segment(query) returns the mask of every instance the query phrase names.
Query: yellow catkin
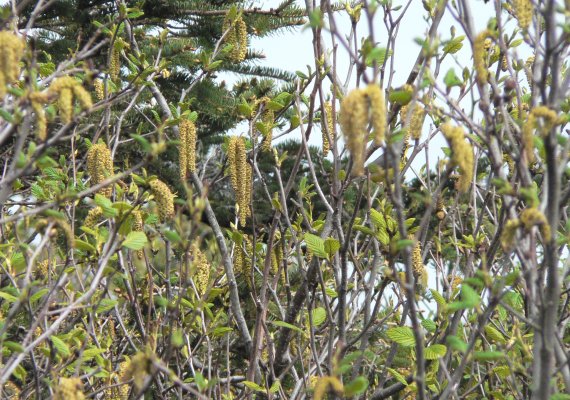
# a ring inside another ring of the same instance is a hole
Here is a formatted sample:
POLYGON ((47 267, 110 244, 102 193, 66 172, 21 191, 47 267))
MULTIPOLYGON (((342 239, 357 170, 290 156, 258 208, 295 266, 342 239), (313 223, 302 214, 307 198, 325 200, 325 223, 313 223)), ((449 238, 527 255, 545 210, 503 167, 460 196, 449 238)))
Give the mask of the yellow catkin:
POLYGON ((160 220, 164 222, 169 220, 174 217, 174 195, 166 184, 158 179, 155 179, 149 182, 150 190, 156 201, 160 220))
POLYGON ((339 121, 345 138, 346 144, 352 156, 353 164, 352 172, 353 176, 361 176, 364 172, 364 161, 368 136, 367 130, 369 121, 368 114, 368 107, 365 90, 359 89, 354 89, 342 100, 340 110, 339 121))
POLYGON ((190 250, 193 260, 194 274, 193 278, 195 286, 199 296, 203 296, 207 291, 210 275, 210 271, 211 267, 205 255, 199 248, 197 244, 193 243, 190 250))
MULTIPOLYGON (((91 146, 91 147, 87 153, 87 158, 86 163, 87 167, 87 171, 91 177, 91 181, 92 185, 97 185, 113 175, 113 162, 111 152, 105 143, 99 143, 91 146)), ((111 197, 113 188, 111 184, 108 186, 100 189, 98 193, 106 197, 111 197)))
POLYGON ((473 43, 473 55, 474 65, 476 73, 476 77, 479 84, 483 85, 487 83, 488 79, 488 72, 486 60, 487 54, 486 48, 488 45, 488 40, 492 35, 489 30, 485 30, 477 35, 473 43))
POLYGON ((236 244, 234 252, 234 270, 236 275, 241 273, 250 288, 252 285, 251 278, 252 268, 253 268, 251 255, 253 252, 253 246, 251 241, 249 237, 243 234, 241 244, 236 244))
POLYGON ((251 199, 251 193, 252 171, 251 167, 247 162, 247 156, 245 144, 245 138, 241 137, 231 137, 229 141, 228 150, 228 156, 229 172, 232 186, 236 195, 236 199, 238 206, 238 215, 241 227, 245 225, 250 214, 250 210, 249 206, 251 199))
POLYGON ((53 400, 81 400, 86 399, 82 391, 83 385, 80 378, 60 378, 57 386, 54 391, 53 400))
POLYGON ((528 57, 526 61, 525 62, 525 68, 524 70, 528 85, 532 90, 533 82, 533 71, 535 59, 535 55, 528 57))
POLYGON ((51 84, 47 93, 58 96, 58 105, 61 118, 64 123, 68 123, 71 122, 73 115, 73 102, 74 98, 78 101, 82 109, 87 110, 93 106, 91 96, 75 78, 68 76, 55 79, 51 84))
POLYGON ((458 190, 461 192, 467 192, 473 180, 474 155, 472 146, 465 140, 465 133, 461 127, 453 127, 450 123, 446 123, 441 126, 441 130, 450 145, 452 153, 452 157, 451 161, 453 166, 458 166, 460 175, 457 184, 458 190))
POLYGON ((267 128, 267 132, 264 136, 261 149, 266 152, 272 152, 273 126, 275 117, 273 109, 266 108, 263 113, 261 118, 261 122, 265 124, 267 128))
POLYGON ((90 209, 85 219, 83 224, 85 227, 92 228, 96 226, 102 218, 103 216, 103 209, 100 207, 96 207, 91 209, 90 209))
POLYGON ((543 121, 540 127, 540 133, 543 135, 547 135, 557 122, 557 113, 545 106, 539 106, 532 109, 527 119, 523 122, 522 131, 522 142, 524 151, 528 162, 531 163, 534 161, 534 132, 540 119, 543 121))
POLYGON ((380 145, 384 143, 387 125, 386 103, 385 100, 384 92, 379 85, 371 84, 366 87, 366 94, 368 98, 370 109, 370 120, 373 130, 375 144, 380 145))
POLYGON ((415 140, 419 140, 421 136, 422 132, 423 124, 426 116, 426 112, 422 105, 417 102, 415 102, 409 105, 402 107, 400 117, 401 115, 402 125, 406 127, 411 138, 415 140), (411 114, 409 115, 410 106, 411 108, 411 114), (407 119, 407 118, 409 118, 409 124, 407 119))
POLYGON ((105 98, 105 94, 104 83, 102 79, 95 79, 94 84, 95 94, 97 101, 101 101, 105 98))
POLYGON ((36 268, 34 272, 36 276, 40 278, 44 278, 48 276, 49 270, 49 260, 46 259, 41 261, 37 263, 36 268))
MULTIPOLYGON (((412 254, 412 264, 414 277, 416 281, 417 289, 419 293, 417 294, 421 294, 427 289, 428 277, 428 273, 422 259, 422 252, 420 243, 416 242, 413 249, 412 254)), ((409 238, 414 239, 413 234, 409 238)))
POLYGON ((451 291, 452 292, 453 292, 462 284, 463 280, 460 276, 454 275, 456 276, 448 276, 448 281, 450 281, 451 291))
POLYGON ((552 238, 551 229, 545 216, 541 211, 534 207, 525 209, 520 216, 520 221, 525 230, 530 231, 533 226, 538 226, 542 236, 548 243, 552 238))
POLYGON ((329 390, 333 390, 337 394, 342 394, 343 390, 344 390, 343 385, 338 378, 331 376, 324 376, 319 378, 315 385, 313 398, 316 400, 323 400, 325 396, 329 390))
POLYGON ((47 140, 47 119, 43 104, 47 102, 47 97, 46 93, 40 92, 34 92, 30 94, 30 100, 32 108, 36 116, 36 134, 37 138, 43 141, 47 140))
POLYGON ((194 172, 196 169, 196 145, 197 137, 195 124, 189 120, 185 119, 180 122, 179 127, 180 142, 179 149, 179 160, 180 178, 182 182, 185 182, 189 172, 194 172))
POLYGON ((527 30, 532 22, 533 12, 533 6, 531 0, 513 0, 514 12, 518 22, 519 27, 523 30, 527 30))
POLYGON ((515 243, 516 236, 517 230, 521 223, 518 219, 512 219, 507 221, 503 229, 500 239, 501 244, 504 251, 510 252, 513 247, 515 243))
POLYGON ((6 398, 11 399, 19 399, 21 394, 21 390, 14 382, 10 381, 7 381, 3 388, 3 394, 7 396, 6 398))
POLYGON ((326 121, 325 119, 326 126, 326 130, 322 128, 323 155, 326 155, 330 152, 331 144, 334 145, 335 135, 333 120, 333 114, 332 103, 328 102, 324 104, 324 110, 326 121), (332 141, 334 143, 330 143, 329 136, 332 141))
POLYGON ((6 85, 10 84, 17 80, 20 74, 20 60, 23 56, 25 48, 25 44, 24 40, 11 32, 5 31, 0 31, 0 98, 3 98, 7 94, 7 89, 6 85))
POLYGON ((247 52, 247 27, 240 14, 233 22, 227 14, 223 24, 223 32, 229 31, 225 38, 225 43, 230 44, 233 46, 228 55, 228 59, 233 62, 240 62, 245 59, 247 52))
POLYGON ((120 63, 120 57, 121 49, 120 40, 116 40, 111 50, 109 62, 109 75, 112 81, 116 82, 119 77, 121 64, 120 63))

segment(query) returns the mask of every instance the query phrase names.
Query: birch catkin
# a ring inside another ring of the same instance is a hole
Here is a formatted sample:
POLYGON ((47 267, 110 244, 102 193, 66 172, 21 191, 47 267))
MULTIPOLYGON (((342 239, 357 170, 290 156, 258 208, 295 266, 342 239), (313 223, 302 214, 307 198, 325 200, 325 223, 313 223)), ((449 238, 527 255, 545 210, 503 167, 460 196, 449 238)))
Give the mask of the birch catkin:
POLYGON ((25 42, 19 37, 12 32, 4 31, 0 31, 0 98, 3 98, 6 94, 7 85, 17 80, 20 74, 20 60, 23 56, 25 48, 25 42))
POLYGON ((241 227, 245 225, 250 214, 250 210, 252 174, 251 166, 247 162, 247 156, 245 144, 245 139, 242 137, 236 137, 234 136, 229 139, 228 150, 228 160, 230 177, 232 186, 236 194, 236 199, 238 206, 238 215, 241 227))
POLYGON ((158 179, 155 179, 151 181, 150 180, 149 184, 151 192, 154 197, 157 204, 158 211, 160 219, 164 222, 169 220, 173 218, 174 214, 174 195, 166 184, 158 179))
POLYGON ((182 182, 185 182, 189 172, 194 172, 196 169, 196 147, 197 137, 195 124, 189 120, 185 119, 180 122, 179 127, 180 142, 179 147, 179 162, 180 178, 182 182))
POLYGON ((474 155, 472 146, 465 140, 465 133, 461 127, 453 126, 449 123, 446 123, 441 126, 441 130, 450 145, 452 152, 452 157, 451 162, 453 166, 458 166, 460 175, 457 184, 458 190, 461 192, 467 192, 473 180, 474 155))
MULTIPOLYGON (((92 185, 96 185, 102 182, 109 177, 113 175, 113 162, 110 150, 105 143, 99 143, 91 146, 87 153, 87 157, 86 164, 88 173, 91 177, 91 181, 92 185)), ((110 185, 101 189, 100 189, 98 193, 106 197, 110 197, 112 194, 112 186, 110 185)))

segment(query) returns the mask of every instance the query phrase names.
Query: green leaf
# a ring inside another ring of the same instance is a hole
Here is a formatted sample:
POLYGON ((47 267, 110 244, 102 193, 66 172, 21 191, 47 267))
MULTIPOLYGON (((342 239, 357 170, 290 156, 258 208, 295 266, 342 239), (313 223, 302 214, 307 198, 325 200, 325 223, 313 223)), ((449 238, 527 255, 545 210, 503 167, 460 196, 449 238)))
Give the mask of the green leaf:
POLYGON ((409 385, 405 377, 397 371, 396 370, 391 368, 387 368, 387 370, 397 381, 406 386, 408 386, 409 385))
POLYGON ((468 346, 465 342, 454 335, 449 335, 446 339, 447 344, 454 350, 464 353, 468 350, 468 346))
POLYGON ((30 297, 30 302, 33 303, 39 300, 46 294, 50 291, 49 290, 48 288, 44 288, 42 289, 41 289, 35 293, 30 297))
POLYGON ((20 353, 24 351, 24 347, 19 343, 11 341, 6 341, 2 344, 13 353, 20 353))
POLYGON ((444 82, 447 88, 450 88, 454 86, 461 86, 463 85, 463 81, 457 76, 453 68, 449 69, 444 77, 444 82))
POLYGON ((453 54, 457 52, 461 49, 463 45, 462 41, 466 38, 462 35, 455 38, 454 38, 445 44, 443 48, 444 53, 446 53, 453 54))
POLYGON ((106 312, 114 308, 117 303, 118 305, 118 301, 116 300, 105 298, 100 301, 95 312, 99 314, 106 312))
POLYGON ((57 351, 57 353, 65 357, 69 356, 71 354, 70 350, 68 346, 63 340, 58 337, 54 335, 50 337, 51 340, 53 345, 57 351))
POLYGON ((424 355, 426 360, 433 360, 438 359, 442 357, 446 354, 447 350, 446 346, 441 344, 434 344, 424 349, 424 355))
POLYGON ((194 380, 200 392, 206 389, 207 387, 207 382, 203 375, 199 372, 197 370, 194 376, 194 380))
POLYGON ((325 251, 324 240, 318 236, 314 235, 310 233, 305 233, 304 238, 308 248, 315 256, 323 258, 327 258, 327 252, 325 251))
POLYGON ((505 379, 511 375, 511 372, 509 366, 499 366, 494 368, 493 368, 492 372, 498 376, 503 379, 505 379))
POLYGON ((107 218, 114 217, 118 215, 118 210, 113 207, 113 205, 112 201, 107 198, 106 197, 96 193, 95 198, 95 203, 100 207, 103 209, 103 215, 107 218))
POLYGON ((79 250, 89 252, 95 253, 98 251, 97 250, 94 246, 87 242, 79 239, 75 239, 74 243, 74 247, 79 250))
POLYGON ((430 289, 430 291, 434 299, 438 305, 438 306, 443 307, 444 307, 448 304, 447 303, 445 299, 440 293, 433 289, 430 289))
POLYGON ((17 302, 18 298, 12 295, 2 291, 0 291, 0 298, 4 299, 5 300, 9 303, 17 302))
POLYGON ((391 56, 392 52, 391 49, 387 54, 387 49, 382 47, 376 47, 372 49, 371 49, 367 55, 366 56, 366 65, 368 66, 372 66, 375 60, 379 66, 383 65, 385 60, 387 56, 391 56))
POLYGON ((94 347, 92 348, 86 349, 82 354, 83 359, 84 361, 88 361, 94 358, 98 355, 100 355, 106 352, 106 350, 104 349, 94 347))
POLYGON ((410 347, 415 345, 415 338, 412 329, 408 327, 393 327, 386 331, 388 338, 400 345, 406 347, 410 347))
POLYGON ((129 233, 123 242, 122 246, 132 250, 140 250, 144 247, 147 242, 147 238, 144 232, 135 231, 129 233))
POLYGON ((252 390, 259 392, 265 392, 265 389, 259 385, 253 382, 249 381, 243 381, 242 384, 252 390))
POLYGON ((498 351, 477 351, 479 352, 474 352, 474 359, 477 361, 484 361, 484 362, 488 361, 490 362, 500 360, 504 358, 505 356, 506 355, 502 352, 498 351))
POLYGON ((422 326, 429 332, 432 333, 436 331, 437 327, 434 321, 430 319, 423 319, 421 322, 422 326))
POLYGON ((448 312, 454 312, 463 309, 471 309, 476 307, 481 303, 481 299, 478 293, 472 288, 468 284, 463 284, 461 290, 461 301, 457 302, 451 302, 447 307, 448 312))
POLYGON ((298 332, 304 334, 304 331, 298 327, 294 325, 287 323, 283 321, 268 321, 266 322, 280 327, 281 327, 290 329, 298 332))
POLYGON ((179 234, 175 231, 169 230, 164 230, 163 233, 167 240, 173 243, 178 243, 182 241, 182 239, 179 234))
POLYGON ((344 397, 351 397, 359 395, 365 392, 368 387, 369 383, 367 379, 363 376, 359 376, 344 386, 344 397))
POLYGON ((396 91, 392 91, 389 95, 389 99, 391 103, 397 103, 403 106, 407 105, 410 102, 412 98, 412 94, 410 91, 404 90, 394 90, 396 91))
POLYGON ((489 338, 493 341, 501 343, 505 343, 506 342, 505 338, 501 332, 492 326, 490 325, 486 325, 484 329, 487 336, 489 338))
POLYGON ((275 380, 271 387, 270 386, 269 392, 274 394, 278 392, 281 386, 280 380, 276 379, 278 380, 275 380))
POLYGON ((318 307, 312 310, 312 317, 313 325, 316 327, 320 326, 326 319, 327 315, 326 314, 326 310, 322 307, 318 307))
POLYGON ((330 256, 334 255, 340 248, 340 242, 337 240, 333 238, 326 238, 324 242, 324 248, 327 254, 330 256))

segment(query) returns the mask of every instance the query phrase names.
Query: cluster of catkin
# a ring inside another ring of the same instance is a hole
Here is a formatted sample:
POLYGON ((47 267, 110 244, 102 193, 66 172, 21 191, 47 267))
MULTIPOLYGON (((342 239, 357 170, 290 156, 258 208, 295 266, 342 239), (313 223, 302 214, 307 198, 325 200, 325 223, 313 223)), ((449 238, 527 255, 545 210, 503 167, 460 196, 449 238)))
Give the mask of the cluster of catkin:
POLYGON ((92 101, 91 96, 83 87, 79 81, 74 78, 69 76, 66 76, 55 79, 51 84, 48 91, 49 95, 57 96, 60 115, 63 122, 67 123, 71 122, 73 115, 73 103, 74 97, 79 103, 83 109, 88 109, 92 107, 92 101))
POLYGON ((179 162, 180 178, 182 182, 185 182, 188 175, 196 170, 196 144, 197 140, 196 127, 194 123, 187 119, 183 119, 179 125, 179 162))
POLYGON ((322 133, 323 153, 326 156, 329 152, 332 146, 334 146, 335 134, 333 116, 333 110, 332 103, 326 102, 323 108, 325 116, 325 122, 326 129, 322 129, 322 133))
POLYGON ((446 123, 441 126, 441 130, 450 145, 452 153, 452 158, 451 160, 452 166, 459 166, 459 178, 457 183, 457 187, 460 192, 467 192, 473 180, 474 154, 472 146, 465 139, 465 132, 460 126, 454 126, 449 123, 446 123))
POLYGON ((59 382, 54 391, 54 400, 84 400, 85 396, 83 392, 83 384, 80 378, 76 377, 68 378, 63 378, 63 377, 59 379, 59 382))
POLYGON ((17 80, 20 74, 20 60, 23 56, 25 48, 25 42, 18 36, 11 32, 5 31, 0 31, 0 98, 3 98, 6 94, 7 85, 17 80))
POLYGON ((490 40, 493 36, 491 31, 485 30, 477 35, 474 40, 473 45, 473 59, 477 82, 482 85, 486 84, 488 81, 489 72, 487 66, 487 58, 488 50, 490 46, 490 40))
POLYGON ((385 138, 387 124, 386 105, 383 91, 377 84, 370 84, 364 89, 354 89, 342 100, 341 104, 339 121, 346 140, 346 144, 351 154, 353 161, 353 168, 352 172, 353 176, 361 176, 364 172, 364 164, 368 139, 368 130, 370 125, 372 128, 375 142, 378 146, 383 143, 385 138))
POLYGON ((228 55, 228 59, 233 62, 240 62, 245 59, 247 52, 248 39, 247 36, 247 27, 241 15, 233 20, 228 13, 224 19, 223 28, 223 33, 228 32, 225 38, 225 43, 229 44, 233 46, 228 55))
POLYGON ((203 296, 207 291, 210 275, 211 266, 210 265, 205 254, 201 251, 197 243, 192 243, 190 250, 190 255, 192 256, 193 274, 193 278, 195 286, 199 296, 203 296))
MULTIPOLYGON (((91 178, 91 184, 96 185, 113 175, 113 162, 111 152, 105 143, 98 143, 91 146, 87 153, 86 161, 87 171, 91 178)), ((109 185, 100 189, 98 193, 106 197, 110 197, 112 194, 113 186, 109 185)))
POLYGON ((501 245, 505 251, 510 251, 514 247, 517 230, 522 227, 526 233, 530 232, 533 227, 537 226, 544 240, 548 242, 552 240, 552 234, 550 226, 545 215, 535 207, 531 207, 522 211, 518 219, 509 219, 506 223, 501 236, 501 245))
POLYGON ((169 220, 174 217, 174 195, 171 191, 169 187, 163 182, 157 179, 154 179, 149 182, 150 190, 157 204, 158 212, 160 220, 164 222, 169 220))
POLYGON ((518 22, 518 26, 523 30, 528 30, 529 27, 532 21, 533 13, 533 6, 531 0, 513 0, 514 13, 516 17, 518 22))
POLYGON ((531 164, 534 160, 534 132, 537 127, 542 135, 547 135, 550 131, 558 122, 558 116, 555 111, 545 106, 538 106, 532 109, 527 119, 522 126, 522 140, 523 146, 527 160, 531 164), (539 126, 538 126, 539 120, 543 123, 539 126))
POLYGON ((248 217, 250 216, 250 210, 252 177, 252 170, 247 161, 245 138, 241 137, 233 136, 229 138, 228 151, 228 161, 231 184, 236 194, 236 198, 238 207, 238 215, 241 227, 245 225, 248 217))

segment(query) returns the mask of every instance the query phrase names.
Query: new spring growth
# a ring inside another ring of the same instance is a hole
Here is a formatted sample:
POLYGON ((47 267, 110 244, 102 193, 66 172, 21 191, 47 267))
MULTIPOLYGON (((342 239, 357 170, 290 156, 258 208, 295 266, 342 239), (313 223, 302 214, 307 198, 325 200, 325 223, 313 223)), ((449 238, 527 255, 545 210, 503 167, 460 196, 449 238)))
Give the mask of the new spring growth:
POLYGON ((245 138, 232 136, 229 140, 228 149, 228 160, 231 183, 236 194, 236 198, 238 207, 238 215, 241 227, 245 225, 247 219, 250 215, 250 210, 249 206, 251 199, 251 195, 252 171, 251 167, 247 162, 247 157, 245 143, 245 138))
POLYGON ((0 98, 3 98, 6 94, 7 85, 17 80, 20 74, 20 60, 23 56, 25 48, 25 42, 18 36, 11 32, 5 31, 0 31, 0 98))
POLYGON ((329 137, 333 141, 332 145, 334 145, 335 135, 333 120, 333 114, 332 103, 328 102, 323 106, 325 116, 326 130, 322 129, 323 154, 326 156, 329 152, 331 147, 331 142, 330 144, 329 137))
POLYGON ((558 117, 556 112, 545 106, 539 106, 532 109, 522 128, 522 140, 523 146, 527 160, 530 163, 534 162, 534 130, 538 128, 542 135, 547 135, 550 131, 558 122, 558 117))
POLYGON ((222 31, 224 33, 229 30, 225 38, 225 43, 229 44, 233 46, 228 55, 228 59, 233 62, 240 62, 245 59, 247 52, 248 39, 247 36, 247 27, 240 14, 235 20, 231 19, 229 14, 227 14, 224 20, 222 31))
MULTIPOLYGON (((142 216, 142 214, 140 210, 133 210, 131 214, 132 218, 132 223, 131 227, 132 231, 137 232, 143 232, 144 226, 142 216)), ((137 250, 135 254, 136 254, 137 258, 142 259, 144 256, 144 252, 142 249, 138 250, 137 250)))
POLYGON ((179 148, 179 162, 180 178, 182 182, 185 182, 189 172, 194 172, 196 169, 196 147, 197 137, 195 124, 191 121, 187 119, 180 120, 179 129, 179 137, 180 141, 179 148))
POLYGON ((255 102, 258 107, 264 107, 261 115, 260 122, 265 126, 264 132, 261 132, 263 139, 261 147, 262 151, 267 152, 272 152, 272 140, 273 126, 275 119, 274 111, 268 108, 267 104, 270 100, 270 98, 265 96, 255 102))
POLYGON ((92 107, 92 101, 91 96, 83 87, 79 81, 72 77, 68 76, 55 79, 51 84, 49 88, 48 93, 55 96, 57 95, 58 101, 58 106, 61 118, 64 123, 67 123, 71 122, 73 115, 73 103, 74 97, 79 103, 82 109, 88 109, 92 107))
POLYGON ((446 123, 441 126, 441 130, 449 144, 452 152, 451 162, 452 166, 458 166, 460 175, 457 183, 457 187, 460 192, 467 192, 473 180, 474 155, 472 146, 465 140, 465 133, 461 127, 452 126, 450 123, 446 123))
POLYGON ((149 182, 150 190, 157 204, 158 211, 159 217, 162 222, 166 222, 174 217, 174 195, 166 184, 158 179, 155 179, 149 182))
MULTIPOLYGON (((105 143, 99 143, 91 146, 87 153, 87 157, 86 161, 87 171, 91 178, 92 185, 96 185, 113 175, 113 162, 111 152, 105 143)), ((111 197, 113 188, 111 184, 99 190, 98 193, 106 197, 111 197)))
POLYGON ((346 139, 346 143, 353 159, 353 169, 352 174, 355 176, 361 176, 364 172, 364 161, 368 139, 368 127, 372 125, 375 143, 379 145, 384 142, 387 122, 386 109, 386 105, 383 91, 378 85, 372 84, 365 89, 354 89, 342 100, 341 105, 339 121, 346 139))
POLYGON ((193 278, 195 286, 199 296, 203 296, 206 292, 208 286, 210 275, 210 271, 211 267, 205 255, 201 251, 196 243, 192 243, 190 251, 193 262, 193 269, 194 273, 193 278))
POLYGON ((121 38, 117 38, 114 42, 110 50, 109 67, 109 75, 112 81, 116 82, 119 77, 121 65, 120 61, 121 51, 129 45, 121 38))
POLYGON ((514 13, 518 21, 518 26, 523 30, 527 30, 532 22, 533 12, 533 6, 531 0, 513 0, 514 13))
POLYGON ((476 75, 476 78, 479 84, 483 85, 488 82, 488 75, 489 73, 487 67, 487 51, 489 44, 487 40, 493 37, 492 33, 488 30, 485 30, 477 35, 473 43, 473 58, 476 75))
POLYGON ((525 62, 525 66, 524 70, 528 85, 532 90, 533 82, 533 71, 535 59, 534 55, 530 56, 529 56, 525 62))
POLYGON ((96 207, 91 209, 90 209, 84 221, 83 225, 88 228, 92 228, 96 226, 102 218, 103 216, 103 209, 100 207, 96 207))

